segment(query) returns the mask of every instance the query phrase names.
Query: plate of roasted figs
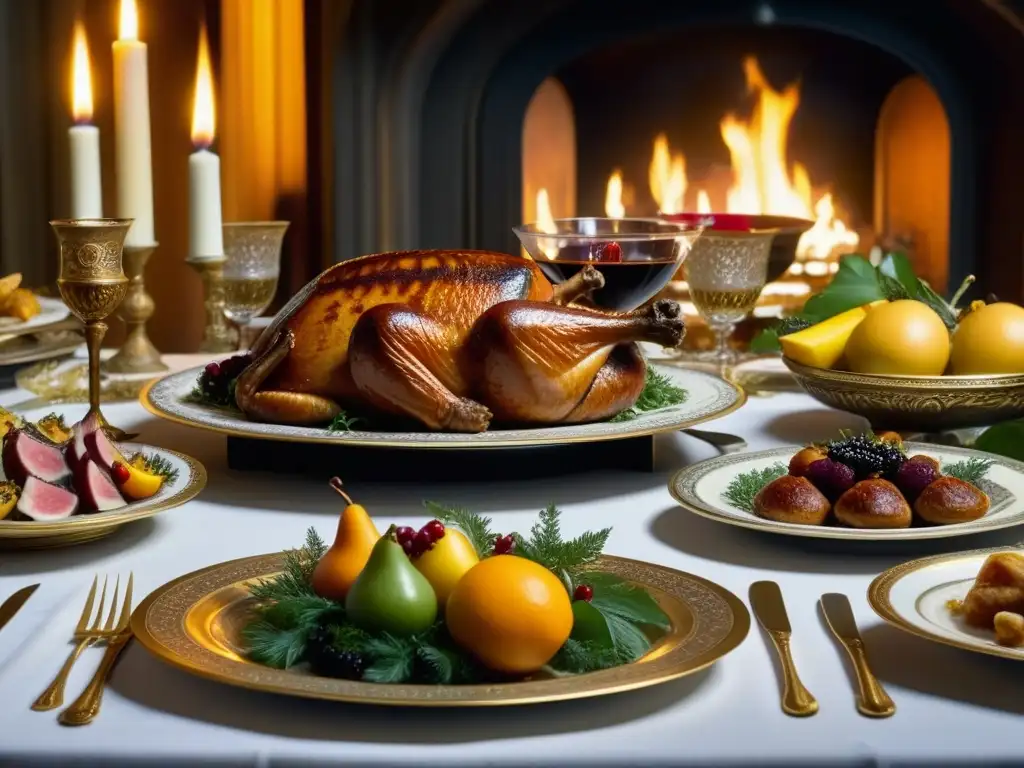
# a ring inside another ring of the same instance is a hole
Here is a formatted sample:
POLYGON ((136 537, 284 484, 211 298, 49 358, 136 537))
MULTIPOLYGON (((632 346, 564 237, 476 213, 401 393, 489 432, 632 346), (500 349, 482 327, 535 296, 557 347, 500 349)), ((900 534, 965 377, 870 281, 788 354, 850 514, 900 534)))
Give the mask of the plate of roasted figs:
POLYGON ((686 332, 678 303, 659 299, 634 309, 610 309, 582 301, 591 292, 626 273, 599 262, 589 263, 555 286, 532 259, 483 251, 415 251, 369 255, 332 266, 297 293, 270 323, 248 353, 165 377, 142 392, 142 402, 155 416, 243 438, 418 448, 461 448, 539 445, 630 438, 679 429, 728 413, 743 404, 742 390, 718 376, 648 363, 638 345, 643 341, 670 348, 679 347, 686 332))
POLYGON ((670 492, 683 508, 721 522, 784 535, 854 540, 925 539, 952 537, 1024 524, 1024 463, 969 449, 905 442, 896 433, 843 434, 828 442, 713 458, 678 471, 670 483, 670 492))
POLYGON ((869 587, 868 598, 873 609, 887 622, 914 635, 966 650, 1013 659, 1024 660, 1024 549, 1003 547, 939 555, 914 560, 894 567, 880 574, 869 587))
POLYGON ((88 414, 80 421, 69 426, 62 414, 50 413, 33 420, 0 408, 0 548, 39 549, 81 543, 108 535, 123 525, 181 505, 196 496, 207 483, 204 466, 184 454, 135 442, 116 442, 97 414, 88 414))

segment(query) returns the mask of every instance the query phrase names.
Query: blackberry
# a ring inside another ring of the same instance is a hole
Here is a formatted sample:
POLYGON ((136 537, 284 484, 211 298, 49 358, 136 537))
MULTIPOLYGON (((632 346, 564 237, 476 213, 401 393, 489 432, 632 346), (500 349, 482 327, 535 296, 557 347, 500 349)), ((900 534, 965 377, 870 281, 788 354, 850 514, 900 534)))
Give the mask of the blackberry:
POLYGON ((859 435, 828 443, 828 458, 845 465, 853 470, 858 481, 874 475, 885 477, 893 477, 907 459, 901 446, 893 443, 881 441, 872 435, 859 435))
POLYGON ((307 642, 307 651, 306 656, 314 673, 321 676, 352 680, 361 680, 366 667, 366 659, 360 654, 354 651, 335 648, 333 641, 333 634, 329 627, 320 627, 313 632, 307 642))

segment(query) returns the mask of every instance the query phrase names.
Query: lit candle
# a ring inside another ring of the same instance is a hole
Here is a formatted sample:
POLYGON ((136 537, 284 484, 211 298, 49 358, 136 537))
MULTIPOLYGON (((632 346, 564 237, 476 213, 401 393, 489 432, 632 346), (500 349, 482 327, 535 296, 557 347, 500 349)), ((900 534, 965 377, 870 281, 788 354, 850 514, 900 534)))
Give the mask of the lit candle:
POLYGON ((191 137, 196 151, 189 157, 190 246, 189 257, 194 260, 214 259, 223 257, 223 245, 219 157, 209 149, 213 143, 215 132, 215 113, 212 75, 206 29, 203 25, 200 34, 191 137))
POLYGON ((93 113, 93 103, 88 49, 83 25, 80 21, 75 24, 72 69, 72 115, 76 125, 69 128, 71 211, 71 218, 102 218, 102 195, 99 129, 90 123, 93 113))
POLYGON ((117 213, 120 217, 133 218, 134 222, 125 241, 128 246, 145 246, 155 244, 147 56, 147 46, 138 39, 138 14, 134 0, 122 0, 120 8, 120 26, 119 39, 113 43, 116 149, 117 213))

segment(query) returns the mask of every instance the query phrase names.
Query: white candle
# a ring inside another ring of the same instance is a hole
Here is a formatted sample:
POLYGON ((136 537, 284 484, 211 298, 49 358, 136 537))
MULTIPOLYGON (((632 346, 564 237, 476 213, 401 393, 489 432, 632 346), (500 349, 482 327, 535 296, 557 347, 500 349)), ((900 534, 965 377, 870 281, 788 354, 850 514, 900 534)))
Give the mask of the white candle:
POLYGON ((138 40, 138 18, 134 0, 121 0, 120 37, 113 44, 116 150, 117 212, 118 217, 133 218, 134 222, 125 241, 126 245, 145 246, 155 244, 147 56, 147 46, 138 40))
POLYGON ((212 76, 205 25, 200 32, 195 94, 192 123, 192 140, 197 150, 189 157, 189 185, 190 237, 189 257, 194 260, 203 260, 223 258, 223 246, 220 174, 220 158, 210 150, 215 134, 215 113, 212 76))
POLYGON ((72 69, 72 114, 76 124, 69 129, 70 191, 70 214, 72 218, 102 218, 102 192, 99 133, 98 127, 89 124, 93 113, 93 107, 90 70, 87 44, 83 25, 78 21, 75 26, 72 69))

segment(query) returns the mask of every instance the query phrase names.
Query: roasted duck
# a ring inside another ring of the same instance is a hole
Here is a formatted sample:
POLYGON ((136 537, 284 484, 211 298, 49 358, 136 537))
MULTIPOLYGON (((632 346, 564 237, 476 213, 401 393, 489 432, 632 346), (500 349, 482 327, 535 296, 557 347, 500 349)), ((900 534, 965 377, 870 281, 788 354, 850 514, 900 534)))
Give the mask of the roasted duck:
POLYGON ((645 383, 646 364, 635 342, 646 341, 673 348, 681 343, 685 331, 678 303, 663 299, 632 313, 612 314, 569 304, 604 284, 599 270, 589 267, 559 286, 553 286, 533 261, 504 254, 479 251, 411 251, 366 256, 334 265, 304 287, 282 310, 253 346, 253 361, 236 382, 236 404, 253 420, 285 424, 316 424, 330 421, 344 407, 411 417, 434 430, 481 432, 493 421, 549 424, 589 422, 605 419, 634 404, 645 383))

